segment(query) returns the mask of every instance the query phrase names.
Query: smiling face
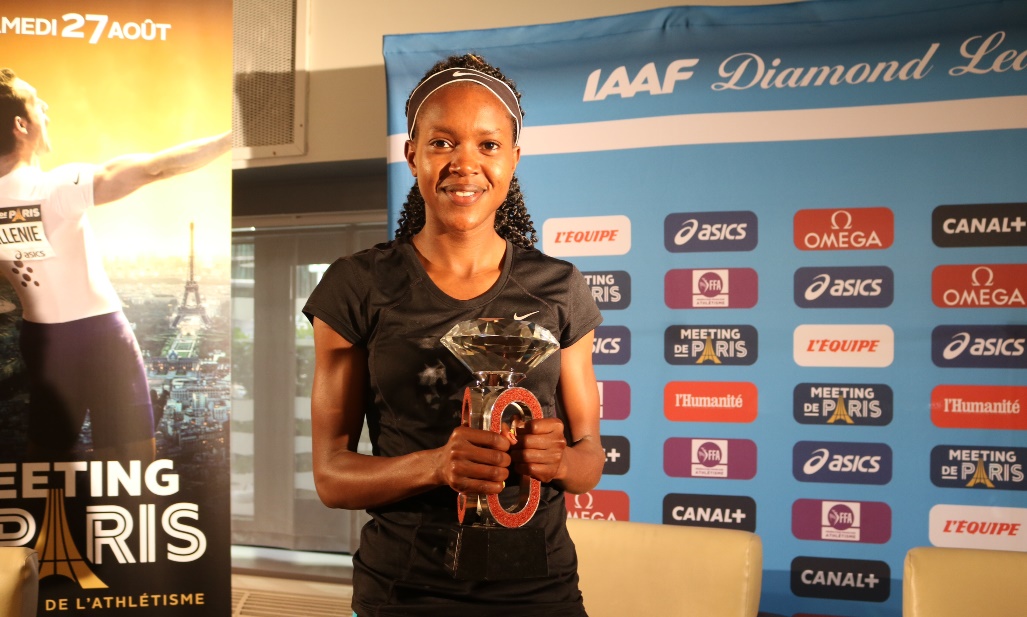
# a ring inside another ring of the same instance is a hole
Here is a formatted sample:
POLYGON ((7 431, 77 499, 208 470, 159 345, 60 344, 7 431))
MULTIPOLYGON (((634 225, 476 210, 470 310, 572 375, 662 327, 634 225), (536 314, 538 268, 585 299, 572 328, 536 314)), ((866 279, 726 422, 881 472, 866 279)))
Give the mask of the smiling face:
POLYGON ((495 214, 505 199, 520 155, 520 148, 514 145, 514 120, 498 98, 483 86, 466 83, 454 83, 441 88, 426 99, 418 113, 413 139, 406 143, 406 158, 425 202, 425 230, 437 233, 493 230, 495 214))

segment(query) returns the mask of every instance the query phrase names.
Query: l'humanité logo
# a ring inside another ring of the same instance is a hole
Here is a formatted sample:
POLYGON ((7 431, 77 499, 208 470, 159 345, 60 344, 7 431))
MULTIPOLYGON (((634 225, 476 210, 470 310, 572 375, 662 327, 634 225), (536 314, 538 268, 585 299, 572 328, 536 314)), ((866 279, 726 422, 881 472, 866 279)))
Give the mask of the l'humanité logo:
MULTIPOLYGON (((13 488, 0 488, 0 500, 26 506, 0 508, 0 545, 33 547, 40 556, 39 579, 57 576, 68 578, 84 590, 110 588, 109 583, 98 576, 94 568, 112 560, 118 564, 141 564, 162 561, 191 562, 203 557, 208 543, 203 531, 187 523, 186 519, 199 520, 199 507, 193 503, 176 503, 163 506, 163 501, 179 492, 179 478, 170 459, 151 462, 144 470, 141 461, 129 461, 126 467, 118 461, 83 461, 40 463, 0 463, 0 486, 13 488), (45 500, 41 522, 31 511, 34 500, 45 500), (157 504, 146 501, 161 501, 163 509, 158 518, 157 504), (163 547, 158 548, 158 539, 162 534, 167 541, 163 547), (131 502, 135 511, 121 505, 131 502), (76 510, 85 502, 84 513, 76 510)), ((162 593, 152 598, 165 598, 162 593)))
POLYGON ((974 428, 1000 430, 1027 430, 1027 386, 997 385, 953 385, 943 384, 935 387, 931 394, 931 417, 933 425, 943 428, 974 428))

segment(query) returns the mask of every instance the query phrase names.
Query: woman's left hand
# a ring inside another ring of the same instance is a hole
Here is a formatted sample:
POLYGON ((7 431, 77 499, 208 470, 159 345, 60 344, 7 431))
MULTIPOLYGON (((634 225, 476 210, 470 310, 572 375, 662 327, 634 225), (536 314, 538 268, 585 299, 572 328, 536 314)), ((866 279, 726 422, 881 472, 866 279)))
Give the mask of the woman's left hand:
POLYGON ((564 455, 567 445, 564 433, 564 423, 555 417, 529 420, 526 425, 517 431, 517 443, 511 446, 509 453, 513 461, 513 469, 522 475, 537 479, 545 484, 560 476, 561 467, 564 463, 564 455))

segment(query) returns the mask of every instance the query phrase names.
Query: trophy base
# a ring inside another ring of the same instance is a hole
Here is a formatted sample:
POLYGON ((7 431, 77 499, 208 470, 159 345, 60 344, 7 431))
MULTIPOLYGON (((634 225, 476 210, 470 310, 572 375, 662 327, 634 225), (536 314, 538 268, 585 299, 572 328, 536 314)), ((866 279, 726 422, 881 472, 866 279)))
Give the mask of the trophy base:
POLYGON ((463 526, 458 529, 456 538, 447 554, 447 564, 456 579, 472 581, 486 580, 490 581, 544 577, 549 575, 544 530, 539 528, 514 528, 475 526, 463 526))

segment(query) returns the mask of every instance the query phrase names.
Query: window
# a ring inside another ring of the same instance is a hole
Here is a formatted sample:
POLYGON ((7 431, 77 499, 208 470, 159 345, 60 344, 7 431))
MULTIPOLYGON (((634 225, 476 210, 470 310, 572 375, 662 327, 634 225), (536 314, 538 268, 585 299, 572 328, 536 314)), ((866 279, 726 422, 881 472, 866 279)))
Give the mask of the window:
MULTIPOLYGON (((310 393, 314 362, 312 329, 301 309, 331 261, 386 240, 386 225, 382 222, 344 223, 308 228, 253 229, 233 232, 232 295, 232 337, 233 403, 231 446, 232 472, 232 543, 302 550, 354 553, 366 513, 329 509, 319 501, 313 486, 311 455, 310 393)), ((365 429, 360 446, 362 451, 371 452, 365 429)))

